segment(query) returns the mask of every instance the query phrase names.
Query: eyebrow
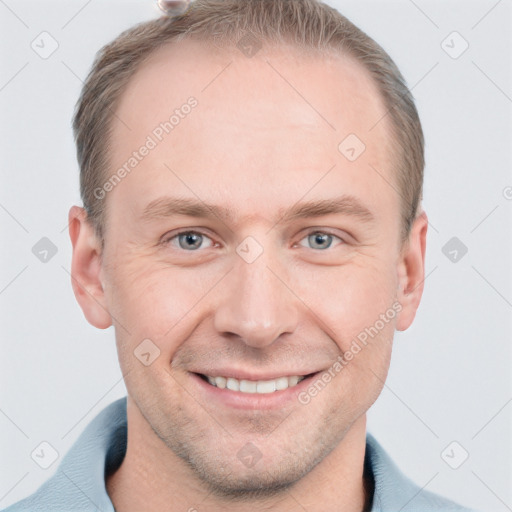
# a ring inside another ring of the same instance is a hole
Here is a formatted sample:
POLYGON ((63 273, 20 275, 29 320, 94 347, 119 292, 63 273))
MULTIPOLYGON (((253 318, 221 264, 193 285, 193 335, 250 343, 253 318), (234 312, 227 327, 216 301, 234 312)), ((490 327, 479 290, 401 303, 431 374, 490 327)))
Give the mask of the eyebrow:
MULTIPOLYGON (((169 197, 167 196, 152 200, 144 209, 140 219, 144 222, 171 217, 179 215, 200 218, 209 218, 216 217, 225 222, 235 223, 238 216, 234 210, 224 206, 206 203, 200 200, 189 198, 169 197)), ((334 214, 338 214, 355 217, 364 222, 371 223, 375 221, 375 215, 355 197, 350 195, 343 195, 338 197, 297 203, 287 210, 282 209, 278 210, 276 222, 289 222, 300 219, 312 218, 334 214)))

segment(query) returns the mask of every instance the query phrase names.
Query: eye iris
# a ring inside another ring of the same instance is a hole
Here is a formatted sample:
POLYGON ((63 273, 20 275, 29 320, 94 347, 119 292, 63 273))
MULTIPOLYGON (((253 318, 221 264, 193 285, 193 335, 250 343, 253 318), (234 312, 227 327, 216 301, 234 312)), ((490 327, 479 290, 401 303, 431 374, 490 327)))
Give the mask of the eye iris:
POLYGON ((181 248, 186 249, 194 248, 200 247, 202 240, 202 235, 195 233, 186 233, 179 235, 179 243, 181 248), (190 242, 193 245, 189 245, 190 242))
MULTIPOLYGON (((202 236, 200 233, 188 232, 179 235, 179 244, 181 248, 186 249, 195 249, 201 246, 202 240, 202 236)), ((315 248, 325 249, 330 247, 332 243, 332 235, 325 233, 313 233, 308 236, 310 241, 315 248)))
POLYGON ((332 243, 332 236, 328 234, 320 233, 314 233, 309 236, 310 242, 311 240, 313 247, 316 243, 320 245, 321 246, 316 248, 329 248, 332 243), (326 238, 328 239, 328 244, 326 245, 325 246, 326 238))

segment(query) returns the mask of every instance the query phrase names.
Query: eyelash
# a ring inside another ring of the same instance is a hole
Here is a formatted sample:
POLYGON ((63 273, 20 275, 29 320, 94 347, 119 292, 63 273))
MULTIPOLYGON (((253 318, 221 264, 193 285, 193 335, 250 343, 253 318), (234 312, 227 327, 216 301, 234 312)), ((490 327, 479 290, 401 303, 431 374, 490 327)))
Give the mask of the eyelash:
MULTIPOLYGON (((160 244, 165 245, 170 245, 171 241, 179 238, 179 236, 187 234, 198 234, 205 237, 209 238, 211 241, 211 237, 207 234, 201 231, 197 230, 184 230, 176 233, 171 236, 165 237, 160 244)), ((319 234, 332 236, 334 239, 338 239, 342 244, 346 244, 346 241, 341 238, 328 230, 313 229, 305 234, 299 241, 299 242, 310 236, 314 234, 319 234)), ((324 250, 320 249, 311 249, 318 252, 325 252, 333 247, 331 245, 324 250)), ((187 251, 179 247, 176 249, 186 252, 198 252, 199 249, 187 251)))

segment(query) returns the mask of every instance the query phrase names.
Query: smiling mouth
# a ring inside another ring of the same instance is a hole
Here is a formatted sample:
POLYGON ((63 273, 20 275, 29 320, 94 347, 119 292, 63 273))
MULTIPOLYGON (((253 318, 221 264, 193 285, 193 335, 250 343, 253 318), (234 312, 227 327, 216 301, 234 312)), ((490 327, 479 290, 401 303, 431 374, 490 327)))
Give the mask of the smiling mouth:
POLYGON ((275 379, 267 380, 257 380, 257 381, 242 379, 241 380, 230 377, 216 376, 211 376, 200 374, 196 374, 211 385, 218 388, 237 392, 248 393, 268 394, 294 387, 305 379, 315 375, 315 373, 298 376, 283 376, 275 379))

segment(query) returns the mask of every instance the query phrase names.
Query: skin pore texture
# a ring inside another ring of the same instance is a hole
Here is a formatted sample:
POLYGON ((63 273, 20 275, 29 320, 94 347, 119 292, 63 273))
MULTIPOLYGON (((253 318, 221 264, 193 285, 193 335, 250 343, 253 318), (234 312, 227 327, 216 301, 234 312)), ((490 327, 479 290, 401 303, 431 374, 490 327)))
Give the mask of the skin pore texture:
POLYGON ((236 49, 215 49, 205 42, 186 41, 159 48, 132 78, 115 113, 110 151, 111 173, 122 166, 156 128, 192 97, 198 102, 105 197, 107 212, 104 251, 80 207, 72 206, 69 216, 73 255, 72 270, 74 292, 89 323, 101 329, 114 325, 119 360, 127 389, 128 440, 126 456, 120 468, 106 479, 107 490, 117 511, 289 511, 367 511, 372 499, 371 483, 363 473, 367 411, 381 392, 388 371, 394 331, 407 329, 414 319, 423 289, 427 218, 423 211, 414 222, 407 245, 400 245, 400 197, 396 190, 390 121, 376 88, 364 69, 348 57, 307 54, 287 46, 265 47, 250 59, 236 49), (238 375, 253 378, 301 375, 327 371, 364 329, 371 326, 398 303, 399 311, 307 404, 299 402, 298 391, 308 389, 306 382, 280 392, 281 399, 249 395, 245 402, 228 398, 239 393, 215 388, 196 375, 238 375), (228 216, 165 215, 165 205, 143 217, 147 205, 162 198, 188 199, 229 209, 228 216), (300 203, 340 198, 352 198, 343 212, 287 218, 284 212, 300 203), (365 151, 352 163, 337 148, 349 134, 356 134, 366 145, 365 151), (144 339, 161 351, 151 364, 145 365, 133 354, 144 339), (354 213, 355 202, 369 210, 370 214, 354 213), (248 262, 240 248, 256 258, 248 262))

